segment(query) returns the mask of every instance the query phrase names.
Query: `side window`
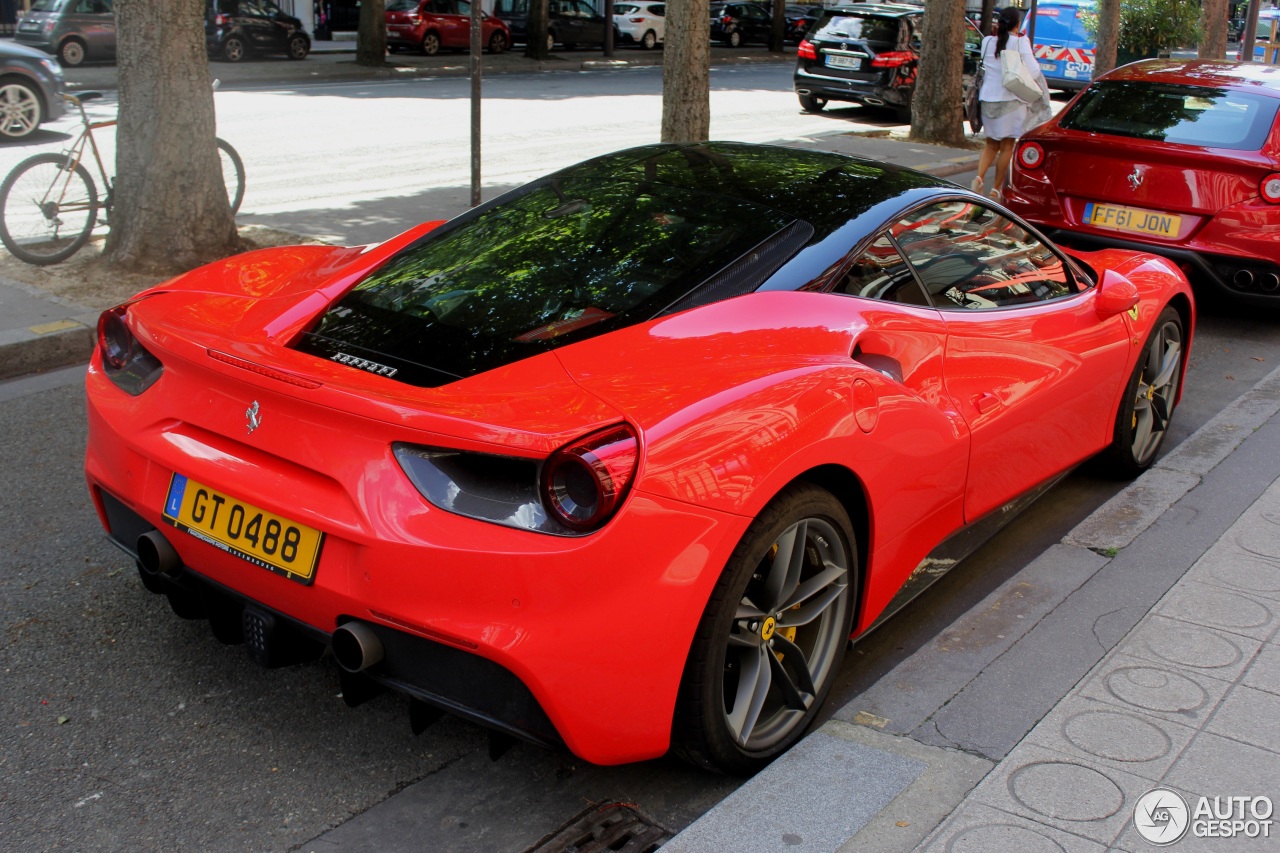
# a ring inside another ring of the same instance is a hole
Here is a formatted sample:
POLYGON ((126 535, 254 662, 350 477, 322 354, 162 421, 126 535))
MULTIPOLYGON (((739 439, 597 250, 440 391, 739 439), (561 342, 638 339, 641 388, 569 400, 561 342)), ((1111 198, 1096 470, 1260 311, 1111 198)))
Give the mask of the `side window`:
POLYGON ((883 235, 857 257, 842 280, 836 283, 836 291, 855 296, 925 306, 929 303, 923 291, 913 275, 910 268, 887 235, 883 235))
POLYGON ((648 7, 649 13, 657 17, 665 17, 665 5, 659 4, 655 4, 648 7))
POLYGON ((984 206, 964 201, 954 201, 931 205, 912 212, 891 229, 936 308, 989 309, 1033 304, 1069 295, 1078 291, 1058 254, 1013 221, 984 206))

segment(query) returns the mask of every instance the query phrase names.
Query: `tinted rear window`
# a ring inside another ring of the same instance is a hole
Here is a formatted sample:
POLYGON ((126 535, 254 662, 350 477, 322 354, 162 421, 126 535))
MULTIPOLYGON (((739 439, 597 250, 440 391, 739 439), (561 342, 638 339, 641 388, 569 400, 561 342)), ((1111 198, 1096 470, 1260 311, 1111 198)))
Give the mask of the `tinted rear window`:
POLYGON ((1261 147, 1274 120, 1280 101, 1266 96, 1214 87, 1123 81, 1093 84, 1061 119, 1061 126, 1069 129, 1183 144, 1243 150, 1257 150, 1261 147))
POLYGON ((823 13, 809 33, 810 38, 819 38, 831 40, 865 41, 878 43, 897 44, 899 37, 899 18, 860 14, 850 14, 839 11, 830 10, 823 13))
POLYGON ((527 191, 455 222, 399 253, 342 299, 299 344, 300 349, 329 358, 341 353, 395 368, 397 380, 433 387, 559 346, 650 319, 794 219, 773 209, 721 195, 645 183, 569 178, 544 181, 527 191))
POLYGON ((30 11, 35 12, 52 12, 57 11, 63 0, 34 0, 30 6, 30 11))

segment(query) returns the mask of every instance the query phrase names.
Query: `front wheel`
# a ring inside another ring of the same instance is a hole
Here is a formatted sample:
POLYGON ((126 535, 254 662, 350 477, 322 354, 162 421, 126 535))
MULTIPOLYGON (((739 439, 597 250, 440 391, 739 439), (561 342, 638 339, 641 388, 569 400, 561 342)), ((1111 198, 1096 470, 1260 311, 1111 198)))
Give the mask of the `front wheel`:
POLYGON ((676 752, 698 766, 741 776, 756 772, 799 740, 813 721, 838 672, 851 629, 858 572, 854 534, 847 512, 831 493, 811 484, 799 484, 784 491, 754 520, 730 558, 699 623, 686 666, 677 703, 674 738, 676 752))
POLYGON ((15 257, 32 264, 47 265, 65 260, 81 248, 89 238, 97 219, 98 203, 96 188, 87 170, 77 163, 74 167, 65 155, 48 153, 34 156, 20 163, 8 176, 0 187, 0 240, 15 257))
POLYGON ((0 137, 10 140, 23 138, 34 132, 43 119, 43 108, 41 100, 33 87, 26 79, 14 76, 0 80, 0 137))
POLYGON ((1183 357, 1183 325, 1181 317, 1173 307, 1166 307, 1157 319, 1126 387, 1113 430, 1113 439, 1104 456, 1109 472, 1121 478, 1133 478, 1152 465, 1165 438, 1179 392, 1183 357))
POLYGON ((289 39, 287 47, 287 55, 290 60, 303 60, 308 56, 310 49, 310 42, 306 37, 300 34, 296 34, 289 39))
POLYGON ((221 171, 232 213, 236 215, 241 205, 246 187, 244 165, 239 155, 230 144, 220 138, 215 140, 218 148, 221 171))

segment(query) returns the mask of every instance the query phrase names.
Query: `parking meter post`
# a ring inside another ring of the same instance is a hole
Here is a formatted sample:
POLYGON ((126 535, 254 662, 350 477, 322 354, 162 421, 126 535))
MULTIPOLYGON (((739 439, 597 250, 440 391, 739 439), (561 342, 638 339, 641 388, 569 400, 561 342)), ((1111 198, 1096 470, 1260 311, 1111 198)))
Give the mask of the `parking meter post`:
POLYGON ((481 125, 482 51, 481 4, 476 0, 472 0, 470 14, 470 37, 471 125, 470 129, 471 155, 471 187, 470 204, 475 207, 481 203, 481 125))

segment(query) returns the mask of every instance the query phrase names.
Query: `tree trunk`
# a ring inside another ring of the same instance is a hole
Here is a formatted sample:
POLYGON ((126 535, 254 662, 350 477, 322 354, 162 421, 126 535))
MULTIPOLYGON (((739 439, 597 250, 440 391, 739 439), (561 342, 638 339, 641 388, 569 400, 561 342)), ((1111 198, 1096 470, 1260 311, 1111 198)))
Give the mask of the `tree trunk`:
POLYGON ((1202 11, 1200 25, 1202 35, 1198 47, 1198 58, 1204 60, 1221 60, 1226 58, 1228 13, 1227 0, 1202 0, 1202 11))
POLYGON ((545 60, 550 58, 550 51, 547 45, 548 23, 549 23, 548 0, 530 0, 528 6, 527 28, 525 56, 530 59, 545 60))
POLYGON ((995 28, 993 23, 996 0, 983 0, 978 27, 983 35, 995 35, 995 28))
POLYGON ((1094 61, 1093 80, 1116 66, 1117 51, 1120 21, 1120 0, 1099 0, 1098 9, 1098 29, 1094 61))
POLYGON ((380 67, 386 64, 387 45, 385 11, 385 0, 362 0, 359 15, 356 60, 356 64, 372 67, 380 67))
POLYGON ((782 53, 785 49, 785 32, 786 22, 785 18, 786 0, 773 0, 771 7, 772 23, 768 46, 769 51, 775 53, 782 53))
POLYGON ((928 0, 925 9, 923 38, 913 101, 910 140, 960 147, 968 147, 964 133, 962 90, 964 52, 964 4, 950 0, 928 0))
POLYGON ((223 180, 215 139, 214 97, 203 30, 204 0, 117 0, 114 9, 117 23, 119 114, 113 205, 104 256, 108 263, 131 269, 174 274, 246 249, 239 237, 223 180))
POLYGON ((666 31, 663 62, 663 107, 661 135, 662 142, 702 142, 708 140, 710 118, 709 95, 710 44, 709 33, 709 0, 669 0, 666 5, 666 31))

